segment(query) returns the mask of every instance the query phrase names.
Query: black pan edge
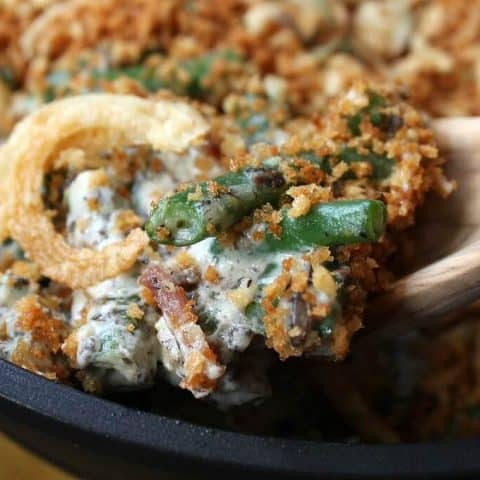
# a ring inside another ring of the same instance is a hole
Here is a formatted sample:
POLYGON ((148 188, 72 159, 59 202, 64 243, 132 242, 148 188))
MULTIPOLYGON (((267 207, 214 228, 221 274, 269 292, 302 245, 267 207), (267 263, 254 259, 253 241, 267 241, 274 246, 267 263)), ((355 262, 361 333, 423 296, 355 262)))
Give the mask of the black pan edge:
POLYGON ((130 466, 144 478, 166 472, 186 478, 195 471, 195 478, 211 477, 213 473, 226 473, 231 479, 248 475, 248 479, 261 478, 339 478, 463 478, 480 475, 480 440, 457 441, 392 445, 353 445, 264 438, 207 428, 128 408, 50 381, 0 360, 0 428, 17 440, 60 465, 81 474, 101 477, 118 465, 121 478, 132 478, 126 471, 130 466), (89 456, 86 461, 81 458, 87 452, 89 456))

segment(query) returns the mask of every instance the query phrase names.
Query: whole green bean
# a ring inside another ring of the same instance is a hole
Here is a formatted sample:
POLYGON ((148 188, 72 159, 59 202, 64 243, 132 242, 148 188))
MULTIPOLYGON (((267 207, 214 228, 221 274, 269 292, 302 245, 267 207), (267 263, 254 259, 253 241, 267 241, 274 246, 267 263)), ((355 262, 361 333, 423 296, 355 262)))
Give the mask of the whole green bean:
POLYGON ((288 209, 282 210, 281 233, 278 237, 268 232, 258 248, 263 251, 299 251, 308 249, 315 246, 337 246, 376 241, 383 234, 386 224, 386 208, 383 202, 375 200, 341 200, 314 206, 306 215, 294 218, 288 215, 288 209))
POLYGON ((217 232, 224 231, 255 209, 268 202, 276 204, 287 187, 285 180, 281 173, 275 169, 257 168, 247 168, 237 172, 230 172, 217 178, 210 182, 202 182, 161 200, 154 208, 145 226, 146 231, 152 240, 158 243, 169 244, 180 246, 190 245, 215 234, 217 232))

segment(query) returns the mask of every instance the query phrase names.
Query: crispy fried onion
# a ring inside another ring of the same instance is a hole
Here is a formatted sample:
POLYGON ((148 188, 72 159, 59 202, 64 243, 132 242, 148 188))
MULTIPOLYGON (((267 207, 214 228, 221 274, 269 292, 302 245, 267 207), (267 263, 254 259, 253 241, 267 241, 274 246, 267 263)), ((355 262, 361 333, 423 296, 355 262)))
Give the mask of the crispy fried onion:
MULTIPOLYGON (((157 264, 151 264, 143 273, 139 282, 152 293, 157 304, 161 310, 168 329, 173 334, 178 364, 175 372, 181 379, 180 386, 192 392, 195 397, 200 398, 206 396, 214 389, 217 379, 223 375, 226 368, 219 363, 215 354, 210 347, 201 328, 197 323, 198 318, 193 307, 193 302, 188 300, 185 290, 173 282, 170 274, 157 264)), ((165 349, 172 350, 173 345, 164 343, 165 349)))
POLYGON ((155 150, 179 152, 184 151, 194 140, 198 139, 208 130, 208 126, 201 115, 186 104, 167 101, 153 102, 131 96, 104 94, 92 94, 58 101, 44 107, 25 119, 18 125, 1 151, 0 165, 10 164, 9 186, 10 192, 6 215, 7 225, 11 237, 19 243, 32 261, 39 265, 44 275, 71 288, 83 288, 115 276, 131 267, 148 241, 146 234, 140 229, 133 230, 125 240, 111 244, 100 250, 71 248, 55 229, 44 207, 41 195, 44 173, 51 169, 60 152, 69 148, 80 148, 87 152, 97 152, 113 147, 141 144, 151 145, 155 150))
POLYGON ((9 164, 6 158, 2 154, 4 147, 3 145, 0 149, 0 242, 4 240, 8 236, 7 223, 7 204, 6 200, 8 197, 9 191, 8 186, 9 170, 9 164))
POLYGON ((108 0, 68 0, 52 6, 44 11, 23 33, 20 40, 23 53, 28 59, 39 55, 49 58, 53 58, 65 52, 70 52, 93 47, 102 41, 108 41, 123 42, 131 48, 136 50, 137 55, 144 49, 156 46, 160 37, 164 34, 163 30, 169 31, 170 13, 176 1, 170 0, 108 0))

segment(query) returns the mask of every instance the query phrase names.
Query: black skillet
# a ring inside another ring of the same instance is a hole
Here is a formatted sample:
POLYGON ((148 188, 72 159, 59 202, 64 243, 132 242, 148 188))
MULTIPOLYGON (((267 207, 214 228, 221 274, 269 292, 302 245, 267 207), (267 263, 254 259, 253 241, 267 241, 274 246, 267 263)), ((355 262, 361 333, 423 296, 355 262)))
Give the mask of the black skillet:
POLYGON ((131 408, 85 394, 70 387, 53 383, 4 361, 0 361, 0 429, 31 450, 83 478, 145 479, 216 479, 223 475, 230 480, 241 478, 246 480, 295 478, 299 479, 448 478, 480 478, 480 441, 456 441, 434 444, 424 443, 389 446, 356 444, 324 443, 266 438, 229 432, 200 426, 131 408))

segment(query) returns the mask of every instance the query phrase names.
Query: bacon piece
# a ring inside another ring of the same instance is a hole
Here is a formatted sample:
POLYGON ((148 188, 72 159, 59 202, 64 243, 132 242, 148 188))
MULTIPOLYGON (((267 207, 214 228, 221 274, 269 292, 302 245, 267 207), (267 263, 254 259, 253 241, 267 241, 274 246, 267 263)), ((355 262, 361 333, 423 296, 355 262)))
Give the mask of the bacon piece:
POLYGON ((138 281, 152 293, 158 306, 161 310, 168 326, 174 335, 181 352, 183 364, 180 373, 182 380, 180 386, 191 391, 198 398, 208 395, 215 387, 217 379, 223 375, 225 367, 219 363, 215 354, 210 347, 201 328, 197 323, 198 317, 195 312, 193 302, 187 298, 185 290, 174 282, 170 273, 157 264, 150 264, 143 273, 138 281))

